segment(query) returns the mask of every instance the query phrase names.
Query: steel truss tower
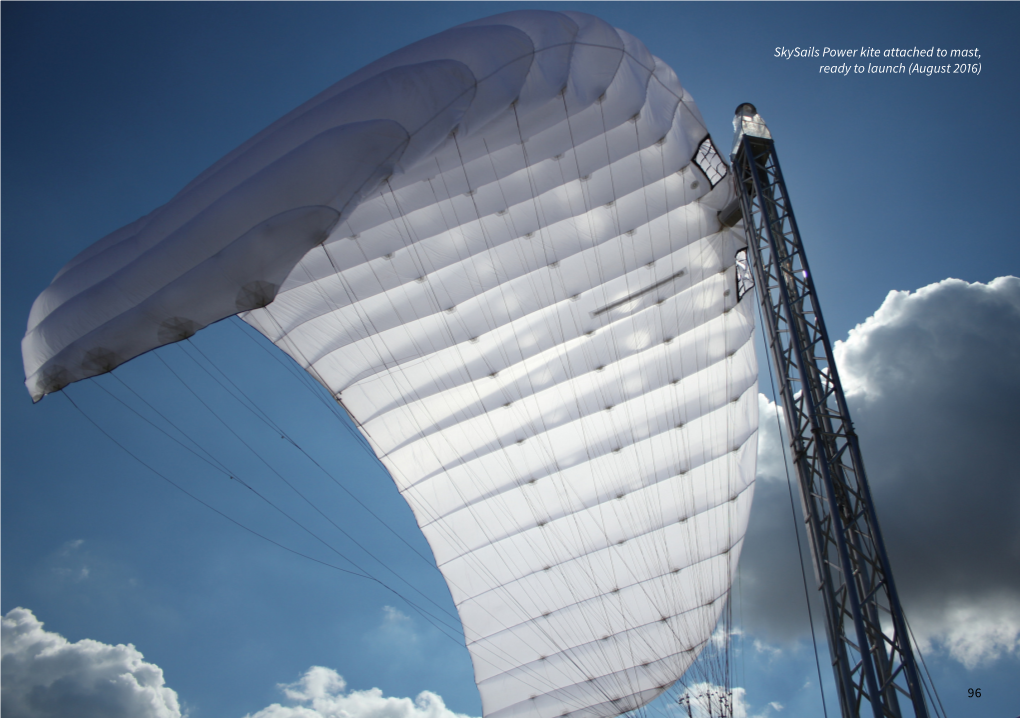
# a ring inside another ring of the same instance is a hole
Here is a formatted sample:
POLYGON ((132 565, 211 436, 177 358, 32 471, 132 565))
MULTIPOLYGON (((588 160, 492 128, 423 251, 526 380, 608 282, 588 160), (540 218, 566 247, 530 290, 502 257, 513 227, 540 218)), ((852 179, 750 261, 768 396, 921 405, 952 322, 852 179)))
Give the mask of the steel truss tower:
MULTIPOLYGON (((904 715, 927 718, 929 714, 867 482, 857 438, 853 428, 798 229, 771 136, 753 105, 743 104, 737 109, 735 146, 731 160, 749 248, 750 266, 764 318, 766 335, 776 369, 817 583, 823 597, 829 646, 843 718, 899 718, 904 715)), ((723 218, 724 224, 735 224, 736 217, 723 218)))

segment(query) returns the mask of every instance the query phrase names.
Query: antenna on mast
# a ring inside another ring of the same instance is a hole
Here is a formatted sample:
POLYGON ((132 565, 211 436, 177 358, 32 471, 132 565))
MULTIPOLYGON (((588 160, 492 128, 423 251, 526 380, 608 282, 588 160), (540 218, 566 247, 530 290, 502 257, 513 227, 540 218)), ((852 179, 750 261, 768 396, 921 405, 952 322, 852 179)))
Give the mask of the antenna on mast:
MULTIPOLYGON (((762 309, 767 340, 778 377, 816 576, 823 598, 829 644, 843 718, 872 715, 876 718, 928 718, 929 714, 865 474, 863 462, 790 201, 771 134, 754 105, 744 102, 736 110, 731 158, 734 180, 748 244, 750 271, 762 309), (901 713, 901 699, 913 712, 901 713)), ((734 226, 738 220, 735 206, 719 212, 724 226, 734 226)))

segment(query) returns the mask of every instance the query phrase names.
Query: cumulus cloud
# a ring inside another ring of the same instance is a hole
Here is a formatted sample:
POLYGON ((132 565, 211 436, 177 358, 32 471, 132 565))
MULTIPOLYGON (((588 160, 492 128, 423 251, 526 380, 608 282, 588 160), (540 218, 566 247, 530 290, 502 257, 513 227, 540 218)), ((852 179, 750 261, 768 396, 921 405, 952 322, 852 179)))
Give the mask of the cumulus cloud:
POLYGON ((934 610, 924 607, 911 620, 922 651, 926 652, 935 645, 946 650, 956 659, 969 669, 991 662, 1005 655, 1016 655, 1020 650, 1020 603, 1015 596, 999 595, 974 599, 967 601, 954 597, 942 605, 936 605, 934 610))
POLYGON ((727 632, 721 626, 717 626, 711 637, 711 643, 712 647, 718 650, 723 650, 735 639, 739 639, 744 633, 742 629, 738 628, 733 628, 727 632))
MULTIPOLYGON (((746 628, 754 635, 776 641, 789 642, 808 634, 809 626, 805 609, 803 578, 797 556, 798 547, 795 520, 800 520, 800 508, 793 465, 781 439, 777 418, 786 432, 782 409, 759 394, 759 420, 758 467, 754 503, 740 564, 740 593, 742 597, 742 613, 746 628), (790 469, 793 485, 787 483, 786 466, 790 469)), ((802 545, 809 584, 812 570, 806 544, 802 545)), ((817 610, 820 605, 811 591, 813 610, 817 610)), ((819 637, 824 641, 824 628, 820 627, 819 637)))
POLYGON ((734 687, 728 690, 721 686, 706 682, 699 682, 688 685, 678 697, 679 711, 673 711, 683 717, 700 718, 711 718, 715 716, 728 715, 734 718, 769 718, 783 709, 783 705, 774 701, 767 704, 760 712, 752 714, 751 705, 746 698, 746 690, 741 687, 734 687))
POLYGON ((346 683, 341 675, 329 668, 313 666, 297 682, 278 686, 292 705, 287 707, 278 703, 269 706, 245 718, 468 718, 448 710, 441 696, 428 691, 421 692, 416 699, 385 697, 379 688, 347 691, 346 683))
MULTIPOLYGON (((1013 455, 1020 426, 1020 278, 1004 277, 985 284, 948 279, 912 292, 892 291, 877 311, 833 348, 860 440, 872 490, 901 598, 922 647, 941 648, 969 668, 1020 650, 1020 469, 1013 455)), ((761 397, 760 480, 744 555, 744 602, 749 631, 786 639, 802 637, 808 629, 803 615, 803 594, 774 406, 761 397)))
POLYGON ((87 639, 72 643, 59 634, 47 631, 30 610, 18 607, 11 610, 2 620, 2 690, 0 694, 0 712, 7 718, 57 718, 65 716, 80 718, 182 718, 176 692, 165 686, 162 670, 156 665, 145 662, 141 653, 132 645, 110 645, 87 639))
POLYGON ((687 714, 693 718, 708 718, 715 716, 728 714, 736 718, 748 718, 748 705, 746 701, 746 690, 741 687, 735 687, 729 690, 717 685, 707 682, 698 682, 686 686, 678 698, 678 703, 681 715, 687 714), (720 708, 721 704, 728 706, 729 711, 720 708))

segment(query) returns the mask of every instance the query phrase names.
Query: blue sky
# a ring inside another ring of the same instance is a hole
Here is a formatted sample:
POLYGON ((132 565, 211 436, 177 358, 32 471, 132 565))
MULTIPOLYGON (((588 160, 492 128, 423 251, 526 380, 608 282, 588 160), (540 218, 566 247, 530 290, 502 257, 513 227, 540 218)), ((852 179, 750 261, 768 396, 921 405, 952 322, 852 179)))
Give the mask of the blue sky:
MULTIPOLYGON (((433 690, 456 712, 481 715, 467 652, 387 589, 281 550, 245 532, 133 461, 58 394, 33 406, 24 387, 19 345, 31 303, 64 263, 94 241, 159 206, 210 164, 293 107, 375 58, 458 23, 532 4, 467 2, 450 4, 3 4, 2 520, 2 613, 22 605, 66 639, 134 644, 163 674, 193 718, 242 716, 284 699, 276 684, 294 682, 314 664, 335 669, 353 690, 373 688, 399 698, 433 690)), ((976 627, 1020 600, 1020 540, 1017 533, 1017 468, 1004 458, 1018 424, 1003 402, 1020 397, 1006 290, 982 293, 950 284, 882 306, 890 291, 916 291, 950 278, 986 285, 999 276, 1020 274, 1020 243, 1013 215, 1020 151, 1011 137, 1020 64, 1014 48, 1018 4, 771 4, 577 3, 567 7, 595 14, 632 33, 669 64, 694 96, 719 147, 729 146, 732 112, 741 101, 755 102, 775 137, 831 335, 841 339, 883 307, 884 314, 847 342, 847 366, 858 382, 859 429, 876 447, 878 496, 898 508, 879 515, 911 582, 908 594, 931 626, 930 664, 950 716, 1020 714, 1020 653, 980 656, 968 665, 939 630, 950 614, 976 627), (862 47, 980 48, 982 73, 923 76, 819 74, 817 59, 776 59, 776 47, 862 47), (926 474, 941 435, 968 440, 926 474), (897 456, 883 440, 905 425, 916 443, 897 456), (973 330, 969 353, 957 347, 947 326, 973 330), (942 476, 938 469, 965 455, 960 471, 942 476), (931 406, 903 392, 915 385, 931 406), (889 379, 906 365, 917 375, 889 379), (967 689, 981 687, 982 699, 967 699, 967 689), (919 493, 920 475, 935 488, 919 493)), ((407 546, 429 555, 410 513, 378 463, 355 443, 336 417, 233 319, 202 332, 188 348, 166 347, 98 380, 70 387, 70 398, 164 476, 247 524, 322 561, 348 564, 118 406, 105 391, 141 390, 179 423, 205 421, 196 430, 238 465, 252 458, 195 401, 168 372, 170 366, 224 411, 275 463, 296 467, 318 501, 388 567, 372 570, 410 597, 405 579, 450 612, 453 607, 440 576, 407 546), (234 404, 195 363, 199 349, 214 361, 305 450, 394 530, 382 527, 303 454, 234 404)), ((747 550, 741 679, 754 715, 819 715, 813 657, 803 639, 805 621, 780 608, 802 596, 799 584, 787 595, 762 576, 785 575, 766 552, 747 550)), ((791 528, 777 480, 762 481, 754 521, 763 547, 791 528)), ((343 552, 367 567, 374 560, 339 535, 343 552)))

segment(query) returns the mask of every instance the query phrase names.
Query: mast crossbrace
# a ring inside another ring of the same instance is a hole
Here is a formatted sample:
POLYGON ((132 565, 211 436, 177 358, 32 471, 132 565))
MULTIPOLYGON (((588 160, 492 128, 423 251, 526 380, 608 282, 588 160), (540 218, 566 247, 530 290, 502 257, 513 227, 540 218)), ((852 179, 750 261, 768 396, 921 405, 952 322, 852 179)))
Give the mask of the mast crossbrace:
POLYGON ((901 701, 915 718, 928 718, 928 710, 870 494, 857 437, 852 424, 800 237, 772 139, 740 133, 733 157, 733 176, 741 206, 754 280, 765 323, 766 338, 776 367, 817 585, 823 597, 827 633, 843 718, 902 718, 901 701))

